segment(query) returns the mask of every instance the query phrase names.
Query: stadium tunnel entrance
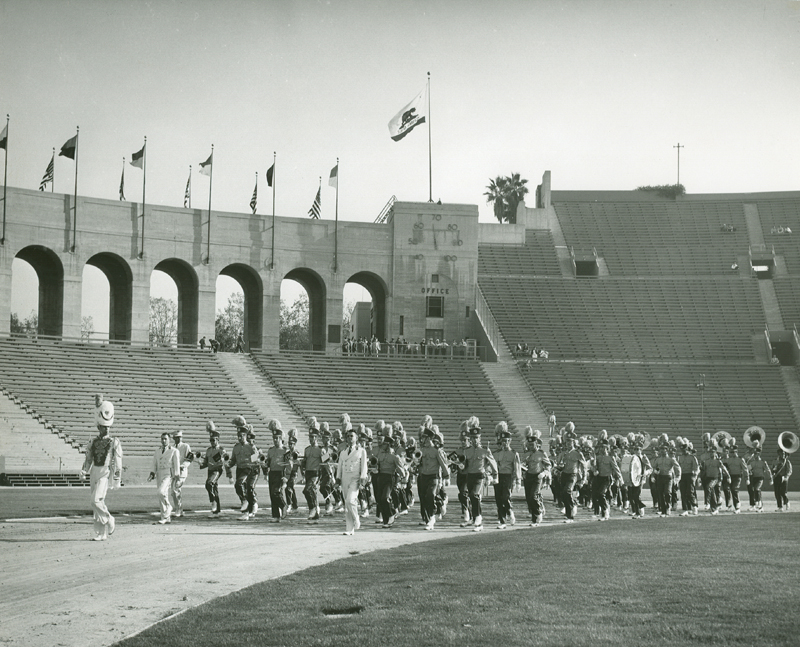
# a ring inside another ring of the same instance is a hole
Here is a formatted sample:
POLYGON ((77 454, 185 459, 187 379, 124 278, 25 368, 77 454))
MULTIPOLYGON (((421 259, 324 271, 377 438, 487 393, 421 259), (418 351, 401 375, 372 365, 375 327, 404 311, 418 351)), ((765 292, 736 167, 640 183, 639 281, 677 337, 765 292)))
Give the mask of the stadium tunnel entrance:
POLYGON ((37 332, 42 335, 55 336, 62 336, 63 324, 64 271, 60 258, 51 250, 41 245, 34 245, 23 248, 15 257, 26 262, 32 267, 38 277, 38 321, 37 332))
POLYGON ((243 305, 243 337, 245 350, 261 348, 261 344, 263 324, 263 287, 261 278, 253 268, 247 265, 237 263, 226 266, 219 275, 229 277, 237 282, 242 289, 244 298, 243 305))
POLYGON ((174 282, 178 290, 177 307, 177 343, 194 346, 197 340, 198 326, 198 293, 199 283, 196 273, 188 263, 180 259, 172 258, 159 262, 154 269, 166 273, 174 282))
POLYGON ((386 336, 386 314, 387 288, 385 283, 381 277, 371 272, 363 271, 352 275, 345 283, 356 284, 361 286, 369 292, 372 302, 372 318, 371 333, 381 342, 387 341, 386 336))
POLYGON ((101 271, 108 281, 109 296, 108 313, 108 341, 131 341, 133 303, 132 294, 132 273, 129 265, 124 259, 114 253, 104 252, 93 256, 86 262, 87 266, 92 266, 101 271))
POLYGON ((326 305, 327 293, 325 284, 321 276, 313 270, 306 268, 296 268, 283 276, 284 280, 293 280, 300 284, 305 290, 308 296, 309 304, 309 337, 311 350, 322 351, 326 350, 326 305))

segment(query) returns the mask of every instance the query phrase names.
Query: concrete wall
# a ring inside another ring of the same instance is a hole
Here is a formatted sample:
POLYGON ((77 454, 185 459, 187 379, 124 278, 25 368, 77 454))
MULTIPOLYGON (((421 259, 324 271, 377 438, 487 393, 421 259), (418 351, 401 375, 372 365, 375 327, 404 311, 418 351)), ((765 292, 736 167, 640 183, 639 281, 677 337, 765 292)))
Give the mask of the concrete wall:
POLYGON ((207 210, 150 206, 146 207, 144 249, 141 240, 141 204, 77 197, 77 237, 72 241, 73 213, 71 196, 8 187, 7 241, 0 248, 0 335, 9 332, 12 262, 17 256, 33 264, 40 279, 40 321, 49 322, 44 334, 80 337, 82 274, 87 262, 103 270, 112 286, 112 321, 109 328, 117 338, 145 342, 148 337, 150 278, 154 268, 168 272, 179 286, 180 342, 195 343, 200 336, 214 337, 216 281, 220 274, 232 275, 244 286, 249 322, 245 327, 248 345, 272 350, 278 347, 281 280, 295 278, 309 290, 314 348, 337 347, 339 339, 328 339, 333 327, 341 326, 344 284, 353 279, 368 289, 385 324, 382 337, 388 339, 399 336, 399 316, 404 316, 404 336, 411 340, 421 339, 426 328, 443 328, 448 339, 465 337, 469 334, 467 306, 473 308, 477 270, 478 211, 475 205, 438 205, 430 203, 396 203, 388 223, 338 222, 338 251, 334 261, 335 222, 276 216, 274 264, 272 257, 272 217, 212 211, 209 246, 207 210), (444 319, 433 321, 426 319, 426 295, 444 295, 444 319))

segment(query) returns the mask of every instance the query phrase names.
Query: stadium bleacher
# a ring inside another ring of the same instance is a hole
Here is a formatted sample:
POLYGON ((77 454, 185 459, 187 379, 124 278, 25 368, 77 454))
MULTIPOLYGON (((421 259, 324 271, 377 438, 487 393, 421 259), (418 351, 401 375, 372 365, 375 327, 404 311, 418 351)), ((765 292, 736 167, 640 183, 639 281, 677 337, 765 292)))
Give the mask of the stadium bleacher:
POLYGON ((527 229, 526 234, 526 240, 525 245, 480 243, 478 247, 479 256, 478 275, 486 275, 513 276, 517 275, 532 276, 561 276, 561 272, 556 254, 552 235, 549 230, 527 229))

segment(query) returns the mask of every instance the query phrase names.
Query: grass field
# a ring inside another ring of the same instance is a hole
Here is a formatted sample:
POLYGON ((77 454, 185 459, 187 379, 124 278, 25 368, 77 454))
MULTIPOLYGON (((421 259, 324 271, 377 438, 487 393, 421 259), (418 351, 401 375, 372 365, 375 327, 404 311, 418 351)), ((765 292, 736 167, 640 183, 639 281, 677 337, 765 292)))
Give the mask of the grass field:
MULTIPOLYGON (((695 645, 800 645, 800 588, 798 580, 800 515, 793 514, 658 519, 631 522, 624 517, 607 523, 580 523, 465 535, 351 557, 243 589, 158 624, 118 644, 125 647, 284 645, 392 645, 572 645, 695 645)), ((223 545, 219 554, 208 558, 225 559, 223 545)))

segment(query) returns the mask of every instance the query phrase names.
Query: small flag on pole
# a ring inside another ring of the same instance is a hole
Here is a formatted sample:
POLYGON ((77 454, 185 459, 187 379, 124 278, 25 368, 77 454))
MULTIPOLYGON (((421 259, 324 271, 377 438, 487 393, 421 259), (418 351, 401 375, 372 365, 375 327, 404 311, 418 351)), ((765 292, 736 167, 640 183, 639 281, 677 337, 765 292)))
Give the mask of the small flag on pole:
POLYGON ((313 219, 319 219, 321 214, 321 188, 319 188, 314 201, 311 208, 308 213, 309 217, 313 219))
POLYGON ((125 201, 124 188, 124 177, 125 163, 125 159, 123 156, 123 162, 119 192, 119 201, 125 201))
POLYGON ((266 174, 266 178, 268 186, 271 187, 273 186, 273 180, 275 167, 275 163, 267 170, 266 174))
POLYGON ((330 186, 338 189, 338 162, 337 165, 332 168, 330 173, 329 180, 329 184, 330 186))
POLYGON ((60 151, 59 156, 64 156, 70 159, 75 159, 75 153, 77 145, 77 134, 71 138, 62 146, 60 151))
POLYGON ((427 85, 412 101, 401 109, 391 120, 388 125, 391 138, 395 141, 401 140, 417 126, 426 122, 426 105, 427 85))
POLYGON ((208 159, 204 162, 200 163, 200 173, 207 176, 211 176, 213 159, 213 151, 208 159))
POLYGON ((140 151, 136 152, 131 155, 131 160, 130 165, 142 169, 143 169, 145 149, 145 145, 140 151))
POLYGON ((47 184, 52 183, 54 179, 54 158, 55 154, 54 152, 47 167, 44 175, 40 183, 39 190, 44 191, 47 184))
POLYGON ((8 136, 7 134, 8 130, 8 123, 0 133, 0 149, 7 150, 7 142, 8 136))
POLYGON ((191 208, 191 165, 189 168, 189 174, 185 190, 184 201, 184 208, 191 208))
POLYGON ((256 174, 256 181, 254 189, 250 203, 250 207, 254 215, 257 209, 257 172, 256 174))

